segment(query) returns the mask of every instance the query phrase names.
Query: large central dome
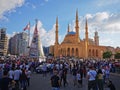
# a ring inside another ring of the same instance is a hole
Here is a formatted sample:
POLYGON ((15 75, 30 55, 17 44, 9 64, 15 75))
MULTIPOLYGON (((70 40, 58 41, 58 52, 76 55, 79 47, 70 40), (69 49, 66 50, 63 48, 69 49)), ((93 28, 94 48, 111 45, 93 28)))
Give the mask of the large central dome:
POLYGON ((70 32, 69 31, 67 35, 75 35, 77 33, 73 31, 70 32))
POLYGON ((62 44, 71 43, 71 44, 76 42, 76 32, 72 31, 71 31, 67 33, 62 43, 62 44))

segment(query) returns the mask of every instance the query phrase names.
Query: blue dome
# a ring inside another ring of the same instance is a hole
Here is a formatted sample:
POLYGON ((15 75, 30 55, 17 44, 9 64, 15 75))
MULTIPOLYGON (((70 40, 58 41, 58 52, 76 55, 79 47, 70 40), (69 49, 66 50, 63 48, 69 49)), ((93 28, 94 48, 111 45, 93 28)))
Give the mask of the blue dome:
POLYGON ((73 35, 77 33, 72 31, 67 33, 69 34, 67 35, 73 35))

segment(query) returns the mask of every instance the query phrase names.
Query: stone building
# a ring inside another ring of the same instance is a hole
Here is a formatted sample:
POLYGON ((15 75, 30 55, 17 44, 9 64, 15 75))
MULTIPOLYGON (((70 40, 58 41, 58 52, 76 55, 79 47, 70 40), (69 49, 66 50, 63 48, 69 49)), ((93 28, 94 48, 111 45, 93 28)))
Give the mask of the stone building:
POLYGON ((80 29, 78 15, 78 11, 76 11, 75 29, 75 33, 74 31, 70 31, 69 24, 68 27, 68 31, 64 38, 64 39, 60 44, 58 41, 59 36, 58 33, 58 18, 56 18, 56 24, 55 39, 55 44, 52 46, 50 46, 50 53, 54 55, 54 57, 65 56, 69 56, 83 58, 102 58, 103 52, 107 51, 106 50, 106 46, 100 46, 99 43, 99 38, 97 30, 95 33, 94 40, 93 40, 89 38, 88 27, 88 23, 86 18, 85 27, 85 38, 82 40, 81 41, 79 33, 80 29))

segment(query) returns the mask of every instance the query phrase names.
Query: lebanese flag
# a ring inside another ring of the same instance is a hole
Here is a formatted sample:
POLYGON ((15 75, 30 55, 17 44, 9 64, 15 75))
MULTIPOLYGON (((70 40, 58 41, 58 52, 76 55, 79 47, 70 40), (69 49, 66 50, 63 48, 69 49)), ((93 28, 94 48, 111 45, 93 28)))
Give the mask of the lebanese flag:
POLYGON ((30 30, 30 24, 29 22, 23 30, 25 31, 26 30, 30 30))

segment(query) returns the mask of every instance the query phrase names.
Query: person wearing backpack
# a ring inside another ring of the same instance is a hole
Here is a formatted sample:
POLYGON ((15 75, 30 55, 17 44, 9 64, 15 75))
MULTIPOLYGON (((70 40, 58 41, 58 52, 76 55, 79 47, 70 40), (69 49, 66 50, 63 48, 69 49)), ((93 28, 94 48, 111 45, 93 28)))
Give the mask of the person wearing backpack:
POLYGON ((96 77, 97 73, 92 65, 91 67, 90 65, 89 70, 87 73, 88 85, 88 90, 92 90, 90 89, 95 90, 96 90, 97 85, 96 82, 96 77))
POLYGON ((101 69, 99 69, 97 73, 97 83, 99 90, 104 90, 104 85, 103 78, 103 74, 101 69))

